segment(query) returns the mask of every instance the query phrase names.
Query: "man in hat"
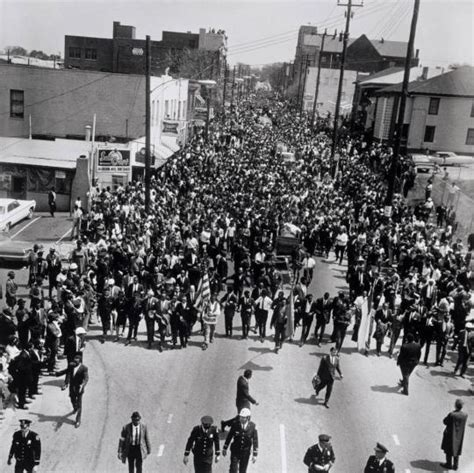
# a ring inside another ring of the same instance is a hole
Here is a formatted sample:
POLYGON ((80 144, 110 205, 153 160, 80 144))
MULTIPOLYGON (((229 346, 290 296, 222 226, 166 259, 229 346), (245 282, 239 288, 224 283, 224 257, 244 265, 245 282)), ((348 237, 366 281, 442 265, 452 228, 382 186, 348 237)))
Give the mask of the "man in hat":
POLYGON ((86 341, 85 343, 85 338, 86 330, 82 327, 77 327, 74 334, 67 338, 64 349, 64 353, 67 359, 68 363, 72 363, 75 355, 78 353, 83 354, 85 347, 86 341))
POLYGON ((246 473, 251 453, 252 453, 252 462, 256 463, 258 452, 258 433, 255 424, 250 421, 251 414, 250 409, 245 408, 240 411, 238 420, 233 423, 224 443, 223 452, 223 456, 226 456, 228 448, 230 444, 231 456, 230 473, 246 473))
POLYGON ((385 446, 380 443, 377 443, 375 449, 374 447, 375 454, 370 456, 368 460, 365 468, 363 473, 394 473, 395 469, 393 463, 385 457, 388 451, 388 450, 385 446))
POLYGON ((32 472, 36 472, 40 463, 41 453, 41 442, 38 434, 30 430, 31 419, 20 419, 20 430, 14 433, 7 463, 10 465, 14 456, 16 461, 15 468, 15 473, 32 472))
POLYGON ((446 458, 446 463, 440 465, 444 468, 458 470, 459 456, 461 455, 466 424, 468 415, 462 411, 464 403, 460 398, 455 401, 455 410, 448 414, 443 421, 444 425, 446 426, 444 431, 441 448, 445 452, 446 458))
POLYGON ((195 473, 212 473, 212 466, 214 454, 215 452, 215 463, 219 461, 220 454, 219 435, 217 428, 213 424, 213 418, 210 416, 205 416, 201 418, 201 425, 195 426, 192 430, 186 444, 183 461, 186 466, 188 464, 190 451, 192 451, 194 456, 194 469, 195 473))
POLYGON ((65 382, 61 390, 65 390, 69 385, 69 393, 71 401, 73 407, 73 411, 76 415, 75 427, 77 428, 81 425, 82 405, 82 399, 85 387, 87 385, 89 378, 87 366, 82 364, 82 353, 76 353, 72 362, 68 364, 67 368, 64 369, 55 373, 56 377, 66 374, 65 382))
POLYGON ((17 299, 16 298, 18 287, 17 283, 15 281, 15 275, 14 271, 10 271, 7 273, 6 290, 6 303, 9 308, 13 310, 13 309, 16 304, 17 299))
POLYGON ((333 449, 330 443, 331 436, 324 434, 320 434, 318 438, 319 442, 311 447, 307 450, 303 460, 304 464, 308 467, 308 473, 314 473, 322 471, 328 471, 333 465, 335 461, 335 457, 333 449))
POLYGON ((151 453, 151 447, 148 435, 148 431, 146 425, 141 423, 141 415, 136 411, 132 413, 131 420, 133 421, 125 425, 122 429, 118 447, 118 458, 124 463, 126 463, 128 459, 129 473, 141 473, 143 460, 151 453))

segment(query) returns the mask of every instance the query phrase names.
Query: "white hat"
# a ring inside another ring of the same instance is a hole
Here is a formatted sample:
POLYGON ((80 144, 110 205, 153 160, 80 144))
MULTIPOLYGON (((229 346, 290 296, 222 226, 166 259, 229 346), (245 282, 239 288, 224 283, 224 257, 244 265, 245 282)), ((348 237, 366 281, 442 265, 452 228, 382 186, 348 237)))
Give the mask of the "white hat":
POLYGON ((76 335, 86 334, 87 333, 86 330, 82 327, 77 327, 75 331, 76 335))
POLYGON ((108 279, 108 285, 112 285, 111 286, 115 285, 115 280, 113 278, 109 278, 111 279, 108 279))
POLYGON ((249 417, 251 416, 251 412, 250 409, 246 408, 244 408, 239 412, 239 416, 244 417, 249 417))
POLYGON ((78 269, 78 265, 75 263, 71 263, 70 268, 72 270, 76 270, 78 269))

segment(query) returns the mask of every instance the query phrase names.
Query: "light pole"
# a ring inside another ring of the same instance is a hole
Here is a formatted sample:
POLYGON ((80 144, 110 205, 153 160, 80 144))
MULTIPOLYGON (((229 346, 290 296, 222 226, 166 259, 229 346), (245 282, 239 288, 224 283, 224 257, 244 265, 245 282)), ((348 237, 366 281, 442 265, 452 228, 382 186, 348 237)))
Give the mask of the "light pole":
POLYGON ((206 138, 206 142, 208 141, 209 137, 209 132, 210 110, 210 104, 212 95, 212 91, 215 87, 217 83, 213 80, 199 80, 198 82, 200 85, 205 87, 207 94, 207 102, 206 123, 205 134, 206 138))

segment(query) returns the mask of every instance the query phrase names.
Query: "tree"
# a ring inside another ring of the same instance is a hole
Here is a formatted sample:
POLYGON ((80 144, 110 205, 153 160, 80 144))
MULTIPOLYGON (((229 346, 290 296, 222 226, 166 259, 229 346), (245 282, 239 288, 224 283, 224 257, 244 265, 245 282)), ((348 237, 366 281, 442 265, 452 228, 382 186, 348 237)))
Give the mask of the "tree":
POLYGON ((9 50, 10 55, 13 55, 26 56, 28 53, 26 49, 20 46, 8 46, 5 48, 8 52, 9 50))
POLYGON ((49 58, 49 56, 42 51, 40 50, 32 50, 29 54, 30 57, 32 57, 43 60, 48 60, 49 58))

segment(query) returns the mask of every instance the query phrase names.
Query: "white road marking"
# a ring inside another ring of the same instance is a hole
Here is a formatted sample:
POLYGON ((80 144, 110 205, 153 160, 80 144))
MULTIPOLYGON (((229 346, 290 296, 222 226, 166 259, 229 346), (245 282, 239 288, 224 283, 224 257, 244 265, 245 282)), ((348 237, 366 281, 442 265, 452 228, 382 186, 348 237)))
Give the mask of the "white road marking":
POLYGON ((72 228, 70 229, 62 236, 56 241, 56 244, 59 244, 61 241, 62 240, 72 231, 72 228))
POLYGON ((157 455, 157 457, 161 457, 163 455, 164 449, 165 448, 164 444, 161 444, 159 447, 157 455))
POLYGON ((411 473, 411 470, 409 469, 405 469, 405 473, 411 473))
POLYGON ((167 421, 168 425, 169 424, 172 422, 173 414, 169 414, 167 421))
POLYGON ((285 428, 283 424, 280 424, 280 428, 281 458, 282 473, 287 473, 287 460, 286 447, 285 428))
POLYGON ((398 436, 395 434, 392 435, 394 441, 397 446, 400 446, 400 442, 398 436))
POLYGON ((32 220, 26 225, 13 235, 12 234, 11 239, 13 239, 24 230, 35 222, 41 218, 41 216, 38 217, 32 220))

